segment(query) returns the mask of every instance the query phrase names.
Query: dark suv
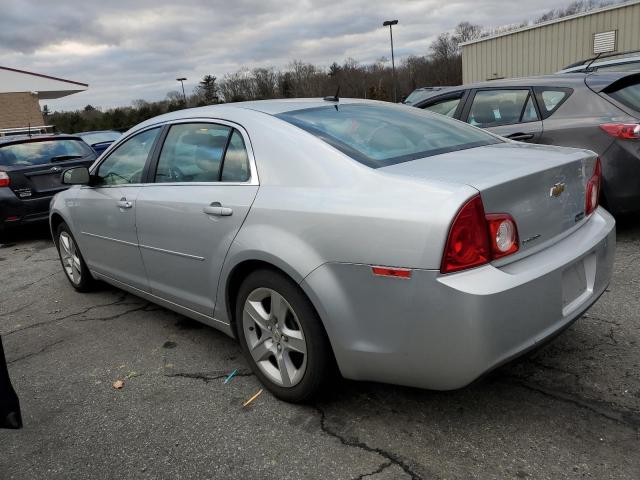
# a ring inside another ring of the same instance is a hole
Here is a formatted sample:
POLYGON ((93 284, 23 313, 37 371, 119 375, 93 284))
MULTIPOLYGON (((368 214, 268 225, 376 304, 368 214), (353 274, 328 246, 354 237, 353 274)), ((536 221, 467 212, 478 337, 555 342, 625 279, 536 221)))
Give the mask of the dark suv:
POLYGON ((597 72, 593 73, 576 73, 524 78, 498 80, 431 91, 414 106, 450 116, 514 140, 589 149, 599 154, 602 161, 604 202, 609 210, 616 214, 640 211, 640 72, 597 72))
POLYGON ((0 137, 0 240, 7 229, 15 225, 48 220, 49 204, 53 195, 67 188, 61 182, 61 172, 67 168, 75 166, 90 166, 96 158, 96 153, 83 141, 79 137, 62 135, 44 135, 40 136, 18 136, 0 137))

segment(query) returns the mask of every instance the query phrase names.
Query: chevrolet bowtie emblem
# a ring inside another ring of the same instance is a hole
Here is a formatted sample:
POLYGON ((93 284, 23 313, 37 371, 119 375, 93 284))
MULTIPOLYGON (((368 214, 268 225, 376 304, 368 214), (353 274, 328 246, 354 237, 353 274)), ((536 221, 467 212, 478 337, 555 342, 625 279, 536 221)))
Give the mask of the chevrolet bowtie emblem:
POLYGON ((550 190, 550 197, 559 197, 564 191, 566 186, 565 183, 559 182, 561 183, 556 183, 550 190))

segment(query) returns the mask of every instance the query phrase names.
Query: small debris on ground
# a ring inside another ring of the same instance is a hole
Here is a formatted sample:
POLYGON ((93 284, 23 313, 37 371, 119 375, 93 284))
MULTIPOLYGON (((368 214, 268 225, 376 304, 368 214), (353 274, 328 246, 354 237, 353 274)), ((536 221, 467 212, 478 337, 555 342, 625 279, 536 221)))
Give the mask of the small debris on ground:
POLYGON ((259 391, 246 401, 243 405, 243 407, 247 407, 249 405, 262 394, 263 390, 264 389, 260 389, 259 391))
POLYGON ((124 384, 124 381, 122 380, 116 380, 112 385, 113 388, 118 390, 123 388, 124 384))
POLYGON ((223 383, 224 384, 226 384, 230 382, 237 373, 238 371, 239 370, 235 369, 227 376, 223 383))

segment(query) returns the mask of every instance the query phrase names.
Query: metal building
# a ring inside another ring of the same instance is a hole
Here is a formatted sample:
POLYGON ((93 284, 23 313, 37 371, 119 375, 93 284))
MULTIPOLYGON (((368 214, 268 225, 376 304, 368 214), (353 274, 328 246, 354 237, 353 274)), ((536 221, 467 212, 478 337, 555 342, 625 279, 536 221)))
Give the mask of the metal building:
POLYGON ((599 53, 631 51, 640 49, 640 0, 634 0, 518 29, 467 42, 462 44, 463 84, 495 79, 548 74, 553 73, 572 63, 592 57, 599 53))

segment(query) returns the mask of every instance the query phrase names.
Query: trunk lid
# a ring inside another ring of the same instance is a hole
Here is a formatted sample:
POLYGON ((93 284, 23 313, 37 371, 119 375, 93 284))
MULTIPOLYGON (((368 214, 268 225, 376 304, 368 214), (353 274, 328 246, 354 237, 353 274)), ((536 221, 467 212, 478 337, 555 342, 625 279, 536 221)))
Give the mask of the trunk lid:
POLYGON ((518 229, 520 244, 520 252, 509 258, 516 259, 535 248, 560 237, 583 220, 585 207, 586 185, 593 173, 597 156, 592 151, 536 145, 528 145, 510 142, 438 155, 383 168, 379 170, 391 174, 465 184, 473 187, 480 192, 486 213, 509 213, 514 219, 518 229))
POLYGON ((13 143, 0 144, 0 170, 5 171, 10 177, 10 188, 18 198, 24 199, 51 196, 58 192, 67 188, 61 181, 62 172, 68 168, 76 166, 90 166, 96 158, 96 154, 82 140, 68 137, 49 137, 45 139, 35 138, 32 140, 13 143))

